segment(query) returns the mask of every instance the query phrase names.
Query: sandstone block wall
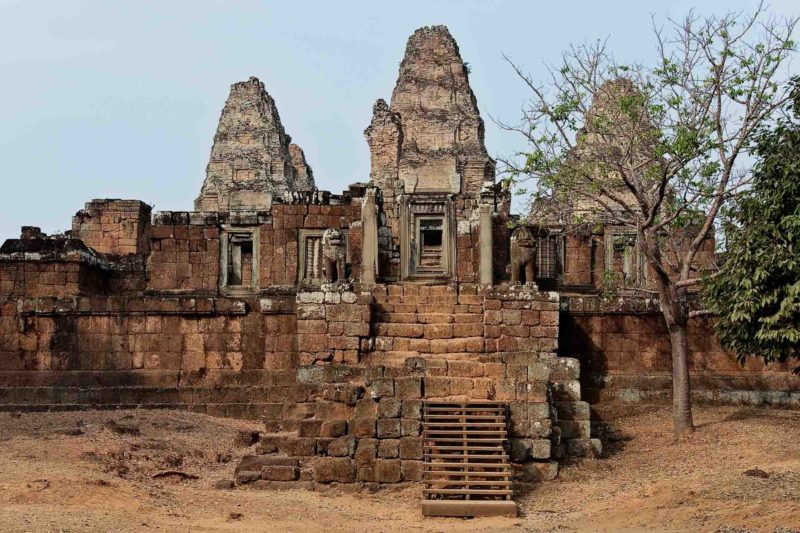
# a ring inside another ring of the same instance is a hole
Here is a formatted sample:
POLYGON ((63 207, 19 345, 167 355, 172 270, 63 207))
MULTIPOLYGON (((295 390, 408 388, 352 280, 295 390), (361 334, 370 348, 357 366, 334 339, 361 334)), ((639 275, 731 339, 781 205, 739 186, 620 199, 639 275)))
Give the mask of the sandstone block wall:
POLYGON ((296 331, 293 297, 284 301, 283 305, 260 312, 258 302, 220 298, 110 297, 79 297, 75 298, 34 298, 0 306, 0 405, 3 410, 34 409, 145 407, 181 408, 225 416, 261 418, 267 402, 292 401, 298 391, 294 388, 296 351, 293 341, 296 331))
POLYGON ((219 228, 215 225, 216 214, 193 214, 177 212, 159 213, 147 235, 151 250, 147 260, 148 277, 147 288, 153 291, 177 291, 216 294, 218 287, 220 256, 219 228))
POLYGON ((150 223, 151 208, 143 202, 136 200, 102 199, 96 199, 85 204, 85 208, 73 216, 71 237, 82 240, 85 245, 100 253, 120 255, 148 253, 146 231, 150 223))
POLYGON ((351 202, 343 199, 340 205, 317 205, 304 203, 294 204, 277 204, 273 206, 271 224, 262 225, 260 229, 261 248, 260 261, 260 273, 262 287, 276 286, 292 286, 297 285, 299 229, 322 230, 334 228, 351 231, 348 239, 350 251, 351 279, 356 279, 360 271, 361 230, 352 231, 351 227, 360 219, 360 204, 357 198, 351 202))
MULTIPOLYGON (((584 399, 592 403, 615 401, 638 403, 667 403, 671 401, 672 387, 671 344, 666 326, 656 304, 633 300, 627 310, 601 311, 598 297, 565 298, 565 309, 562 313, 559 337, 559 354, 579 359, 584 370, 581 377, 584 399)), ((689 330, 690 373, 694 400, 701 403, 755 405, 771 405, 785 407, 800 407, 800 379, 793 375, 789 364, 764 364, 756 359, 749 359, 743 367, 720 346, 708 318, 695 318, 690 321, 689 330)))

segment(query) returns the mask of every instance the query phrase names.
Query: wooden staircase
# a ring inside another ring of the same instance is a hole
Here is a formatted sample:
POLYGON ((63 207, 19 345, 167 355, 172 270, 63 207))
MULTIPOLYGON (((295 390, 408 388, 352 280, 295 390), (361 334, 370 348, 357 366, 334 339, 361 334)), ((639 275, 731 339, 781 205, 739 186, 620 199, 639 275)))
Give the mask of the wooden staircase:
POLYGON ((507 441, 507 408, 505 403, 488 401, 450 402, 427 401, 423 406, 424 484, 422 509, 425 516, 517 516, 516 504, 512 499, 512 472, 506 447, 507 441))

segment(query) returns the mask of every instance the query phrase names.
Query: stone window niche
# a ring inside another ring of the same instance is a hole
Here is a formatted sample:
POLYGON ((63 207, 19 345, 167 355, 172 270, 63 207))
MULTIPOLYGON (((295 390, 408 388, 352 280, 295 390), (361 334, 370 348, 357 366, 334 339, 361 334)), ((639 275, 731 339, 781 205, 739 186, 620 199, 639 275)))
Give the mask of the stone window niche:
POLYGON ((256 292, 259 288, 259 273, 258 269, 259 261, 259 232, 257 227, 245 227, 223 226, 220 239, 221 250, 220 257, 220 288, 223 292, 231 294, 256 292))
POLYGON ((561 232, 544 229, 538 232, 534 231, 537 243, 536 252, 536 264, 537 282, 541 287, 550 288, 557 286, 563 282, 564 262, 564 236, 561 232))
POLYGON ((605 230, 605 271, 615 276, 623 287, 643 287, 646 282, 646 264, 644 254, 641 252, 635 230, 624 228, 610 228, 605 230))
MULTIPOLYGON (((326 282, 326 278, 324 270, 324 262, 322 254, 322 239, 325 229, 302 229, 299 231, 298 246, 297 279, 299 284, 306 285, 319 285, 326 282)), ((345 269, 348 268, 351 262, 348 230, 340 230, 343 234, 346 253, 345 260, 345 269)))

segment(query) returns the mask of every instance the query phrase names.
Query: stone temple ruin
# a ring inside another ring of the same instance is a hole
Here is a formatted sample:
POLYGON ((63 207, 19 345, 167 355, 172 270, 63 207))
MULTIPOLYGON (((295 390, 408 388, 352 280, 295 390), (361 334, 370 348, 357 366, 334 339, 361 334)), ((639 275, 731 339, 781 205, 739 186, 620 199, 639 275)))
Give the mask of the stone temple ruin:
MULTIPOLYGON (((589 402, 670 400, 670 344, 655 299, 622 290, 611 303, 601 295, 604 277, 609 271, 623 277, 627 286, 648 287, 649 276, 634 233, 601 223, 573 233, 557 220, 519 220, 510 214, 510 192, 495 181, 495 166, 484 145, 484 125, 457 44, 444 26, 418 29, 409 39, 391 101, 377 100, 365 135, 371 154, 370 179, 336 195, 318 189, 303 152, 284 131, 275 102, 256 77, 233 85, 219 121, 204 182, 192 212, 154 212, 141 200, 92 200, 74 216, 71 231, 48 237, 32 226, 0 247, 0 410, 152 407, 185 409, 214 415, 262 419, 266 427, 256 450, 237 467, 237 482, 272 488, 334 483, 426 482, 426 502, 494 499, 508 512, 512 483, 554 478, 562 457, 599 455, 602 445, 592 436, 589 402)), ((690 329, 694 391, 697 401, 798 405, 800 387, 782 367, 740 366, 721 349, 701 318, 690 329)), ((713 257, 713 241, 702 252, 713 257)))

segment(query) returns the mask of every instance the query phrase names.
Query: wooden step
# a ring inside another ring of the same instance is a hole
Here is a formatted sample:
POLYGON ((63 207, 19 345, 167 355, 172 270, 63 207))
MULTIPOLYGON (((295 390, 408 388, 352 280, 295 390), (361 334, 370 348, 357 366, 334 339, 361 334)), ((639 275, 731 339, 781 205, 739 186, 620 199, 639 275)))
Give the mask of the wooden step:
POLYGON ((490 516, 496 516, 517 517, 517 511, 516 505, 513 501, 507 500, 473 500, 452 499, 448 500, 425 500, 422 504, 423 516, 459 517, 490 516))
POLYGON ((505 468, 510 465, 507 463, 494 463, 472 462, 431 462, 427 464, 438 466, 436 467, 459 467, 464 468, 466 472, 467 469, 478 468, 505 468))
MULTIPOLYGON (((505 438, 474 438, 471 442, 480 443, 494 443, 492 442, 500 443, 504 443, 508 440, 505 438)), ((445 438, 440 438, 436 437, 436 442, 440 442, 459 443, 464 442, 465 438, 455 438, 451 437, 445 438)))
POLYGON ((441 475, 445 474, 455 476, 471 476, 476 478, 485 477, 489 478, 496 477, 511 477, 511 472, 506 470, 506 465, 488 465, 493 470, 453 470, 459 468, 455 466, 445 467, 436 463, 432 463, 431 469, 425 471, 424 474, 437 475, 441 475))
POLYGON ((445 494, 472 495, 502 495, 511 496, 514 492, 509 489, 440 489, 423 489, 423 494, 440 494, 447 495, 445 494))
POLYGON ((464 435, 468 434, 480 437, 483 436, 490 436, 505 435, 507 430, 503 429, 492 430, 486 429, 471 429, 467 428, 459 429, 445 429, 427 428, 423 428, 423 437, 435 435, 464 435))
MULTIPOLYGON (((427 423, 433 423, 439 421, 449 421, 453 420, 457 421, 462 419, 467 415, 459 414, 434 414, 432 413, 427 415, 427 423)), ((486 421, 485 420, 499 421, 505 423, 505 417, 498 414, 496 415, 469 415, 470 420, 486 421)))
POLYGON ((479 459, 499 460, 508 461, 509 457, 506 453, 496 455, 482 454, 469 454, 465 455, 459 454, 427 453, 425 453, 423 457, 432 459, 449 458, 467 458, 481 460, 479 459))
POLYGON ((429 479, 424 482, 430 486, 437 486, 448 487, 459 486, 494 487, 511 487, 511 481, 495 480, 437 480, 429 479))
POLYGON ((479 428, 502 428, 505 432, 506 422, 451 422, 429 421, 422 424, 424 428, 454 428, 458 427, 479 428))

